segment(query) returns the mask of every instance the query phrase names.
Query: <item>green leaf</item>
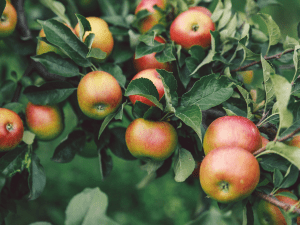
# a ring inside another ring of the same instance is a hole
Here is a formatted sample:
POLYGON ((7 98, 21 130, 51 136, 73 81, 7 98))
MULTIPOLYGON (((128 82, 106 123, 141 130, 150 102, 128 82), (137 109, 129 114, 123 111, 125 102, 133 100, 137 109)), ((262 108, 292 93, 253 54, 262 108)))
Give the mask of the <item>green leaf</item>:
POLYGON ((125 89, 126 80, 126 76, 123 73, 122 69, 117 65, 113 64, 106 63, 102 65, 101 64, 101 69, 106 72, 110 74, 115 77, 121 87, 125 89))
POLYGON ((195 82, 194 86, 187 92, 182 96, 181 101, 181 105, 186 106, 195 104, 199 106, 202 110, 206 110, 212 107, 216 106, 229 99, 233 93, 233 88, 229 86, 229 82, 225 76, 218 78, 219 74, 208 75, 203 77, 199 80, 195 82))
POLYGON ((67 163, 72 161, 75 156, 78 152, 83 150, 86 140, 86 136, 84 131, 80 130, 75 130, 69 134, 67 139, 66 139, 57 146, 51 160, 60 163, 67 163))
POLYGON ((127 28, 129 28, 127 23, 126 22, 126 21, 123 16, 114 15, 112 16, 108 16, 100 17, 108 23, 116 26, 127 28))
POLYGON ((79 33, 79 37, 82 42, 83 39, 83 35, 84 37, 85 32, 90 31, 91 31, 91 27, 89 21, 83 16, 79 14, 75 14, 77 18, 79 25, 80 30, 79 33))
POLYGON ((212 14, 211 18, 213 21, 214 22, 218 21, 221 17, 224 11, 224 6, 222 0, 219 0, 213 13, 212 14))
POLYGON ((165 43, 165 48, 161 51, 155 54, 155 59, 156 57, 157 61, 162 63, 169 62, 177 60, 176 59, 173 53, 173 44, 171 44, 167 43, 166 45, 165 43))
POLYGON ((251 37, 254 42, 263 43, 269 40, 268 39, 268 38, 265 33, 264 33, 260 30, 255 28, 251 28, 251 37))
POLYGON ((196 132, 198 136, 202 143, 201 123, 202 125, 202 113, 200 107, 197 105, 188 105, 190 106, 176 108, 175 115, 175 116, 183 121, 186 125, 190 127, 196 132))
POLYGON ((241 65, 245 60, 248 60, 259 61, 260 57, 260 55, 255 53, 254 53, 244 45, 239 42, 239 47, 241 47, 244 51, 244 57, 242 63, 241 61, 241 65))
POLYGON ((277 196, 283 196, 288 197, 295 200, 298 200, 297 196, 292 193, 285 191, 283 192, 281 192, 274 195, 277 196))
POLYGON ((106 225, 116 225, 118 224, 106 216, 106 212, 108 205, 108 199, 106 194, 102 192, 98 187, 95 188, 86 188, 80 193, 74 196, 69 203, 66 210, 66 216, 65 225, 97 225, 101 224, 106 225))
POLYGON ((237 16, 235 13, 234 15, 230 21, 227 25, 225 29, 223 29, 220 33, 220 38, 221 42, 225 42, 225 40, 229 37, 234 37, 236 32, 237 24, 238 20, 237 22, 237 16))
POLYGON ((47 222, 35 222, 33 223, 28 224, 30 225, 53 225, 51 223, 47 222))
POLYGON ((30 190, 30 193, 28 197, 28 200, 34 200, 38 198, 42 193, 45 187, 46 183, 46 176, 45 171, 43 167, 40 162, 40 160, 35 153, 32 153, 31 158, 31 163, 29 169, 28 185, 30 190))
POLYGON ((275 188, 281 187, 280 186, 283 180, 283 176, 279 169, 275 168, 273 175, 273 183, 275 188))
POLYGON ((172 73, 168 72, 167 71, 158 69, 157 71, 159 74, 163 83, 164 87, 164 94, 166 102, 166 106, 164 110, 166 112, 175 112, 175 108, 173 107, 176 107, 178 103, 178 95, 176 91, 177 91, 177 82, 175 78, 172 73))
POLYGON ((143 170, 147 171, 147 173, 148 175, 153 174, 155 174, 156 170, 162 166, 164 162, 165 161, 157 161, 150 159, 145 159, 146 163, 139 167, 143 170))
POLYGON ((65 23, 70 24, 70 22, 68 18, 65 14, 65 8, 63 4, 61 2, 52 0, 40 0, 41 3, 53 11, 58 17, 62 19, 65 23))
POLYGON ((74 62, 80 66, 87 67, 91 66, 92 65, 90 61, 86 57, 89 51, 88 47, 82 42, 81 42, 75 34, 66 26, 58 21, 54 19, 52 19, 45 21, 40 21, 39 19, 39 22, 42 26, 46 35, 47 40, 51 43, 57 46, 63 50, 74 62))
POLYGON ((124 96, 137 95, 139 95, 145 97, 155 104, 158 107, 162 110, 163 110, 163 107, 161 103, 159 103, 159 95, 157 90, 155 86, 152 81, 146 78, 140 78, 138 79, 132 80, 129 84, 126 91, 125 92, 124 96))
POLYGON ((2 104, 2 103, 7 101, 7 100, 11 101, 11 100, 13 96, 15 88, 16 90, 17 84, 17 83, 11 80, 5 80, 2 84, 0 88, 0 104, 2 104))
POLYGON ((247 118, 250 119, 254 116, 253 115, 251 111, 250 104, 252 103, 252 99, 250 98, 250 94, 251 93, 247 92, 247 90, 242 87, 238 85, 237 86, 237 87, 240 92, 245 100, 245 101, 247 105, 247 118))
POLYGON ((23 141, 28 145, 34 144, 33 143, 35 138, 35 134, 29 131, 30 130, 25 130, 27 131, 24 131, 22 141, 23 141))
POLYGON ((297 46, 299 46, 299 41, 294 38, 290 37, 287 35, 286 38, 283 43, 283 49, 285 50, 289 49, 293 49, 297 46))
POLYGON ((39 62, 45 66, 48 72, 66 77, 73 77, 79 75, 80 72, 78 67, 73 61, 69 59, 65 59, 59 55, 53 52, 50 52, 40 55, 33 56, 31 57, 34 61, 39 62))
POLYGON ((295 183, 297 180, 299 175, 299 171, 297 167, 291 164, 287 171, 286 172, 286 173, 282 182, 280 186, 280 188, 288 188, 295 184, 295 183))
POLYGON ((20 112, 24 112, 25 110, 25 106, 23 104, 16 102, 10 102, 12 103, 8 103, 3 106, 3 108, 6 108, 11 110, 17 113, 18 115, 20 112))
POLYGON ((90 33, 86 38, 84 42, 84 43, 90 50, 92 47, 92 45, 95 38, 95 34, 94 33, 90 33))
POLYGON ((26 154, 27 148, 25 147, 18 147, 12 151, 7 152, 5 155, 0 158, 0 172, 5 174, 7 174, 2 171, 7 170, 8 166, 9 168, 13 168, 16 161, 22 161, 24 158, 25 152, 26 154))
POLYGON ((27 97, 29 101, 33 103, 33 104, 46 105, 56 104, 61 102, 68 98, 76 89, 69 83, 68 82, 52 81, 53 82, 48 82, 38 87, 36 86, 29 86, 25 89, 23 93, 27 97))
POLYGON ((137 59, 149 54, 156 52, 159 52, 163 50, 165 46, 165 44, 163 44, 155 40, 153 46, 150 46, 142 42, 139 43, 136 48, 135 55, 135 59, 137 59))
POLYGON ((191 153, 187 150, 183 148, 179 148, 178 154, 175 160, 174 164, 174 168, 175 178, 174 178, 176 182, 184 182, 192 173, 195 168, 195 162, 191 153))
POLYGON ((219 21, 217 30, 221 30, 223 28, 227 25, 231 18, 232 12, 232 5, 231 0, 225 0, 224 3, 224 10, 222 15, 219 21))
POLYGON ((248 19, 249 18, 253 15, 254 15, 259 12, 260 9, 256 2, 253 0, 247 0, 246 2, 245 11, 247 15, 248 19))
POLYGON ((132 109, 132 112, 135 118, 143 118, 145 113, 149 110, 150 106, 147 105, 139 101, 136 101, 132 109))
POLYGON ((263 69, 264 86, 266 95, 266 99, 265 106, 266 107, 269 102, 274 98, 275 94, 274 87, 273 89, 273 84, 271 80, 271 75, 275 74, 275 71, 265 59, 261 56, 261 61, 263 69))
POLYGON ((300 45, 296 45, 298 46, 295 46, 293 57, 293 60, 295 68, 295 73, 293 78, 292 81, 293 83, 296 80, 298 75, 299 75, 300 65, 300 53, 297 51, 300 49, 300 45))
POLYGON ((0 4, 0 17, 1 17, 4 10, 6 6, 6 1, 1 1, 0 4))
POLYGON ((149 46, 154 46, 155 44, 155 40, 154 40, 156 35, 154 31, 152 32, 147 32, 147 33, 140 36, 139 36, 138 40, 144 43, 149 46))
POLYGON ((241 225, 254 225, 254 219, 253 208, 250 202, 247 199, 247 203, 244 205, 243 210, 243 224, 241 225))
POLYGON ((277 75, 271 75, 271 79, 273 84, 273 87, 278 104, 279 113, 280 117, 280 127, 285 128, 287 128, 291 126, 293 122, 293 116, 292 114, 287 108, 290 97, 292 85, 287 81, 287 79, 281 76, 277 75))
POLYGON ((102 150, 98 150, 98 154, 100 170, 100 173, 102 181, 109 176, 113 168, 113 161, 111 156, 107 154, 106 148, 102 150))
POLYGON ((299 169, 300 169, 300 148, 289 146, 281 142, 274 142, 272 141, 268 143, 266 147, 266 151, 265 151, 260 154, 255 157, 257 157, 268 154, 273 153, 277 154, 281 156, 286 159, 294 165, 299 169))
POLYGON ((88 58, 104 59, 105 59, 107 54, 99 48, 91 48, 86 56, 88 58))

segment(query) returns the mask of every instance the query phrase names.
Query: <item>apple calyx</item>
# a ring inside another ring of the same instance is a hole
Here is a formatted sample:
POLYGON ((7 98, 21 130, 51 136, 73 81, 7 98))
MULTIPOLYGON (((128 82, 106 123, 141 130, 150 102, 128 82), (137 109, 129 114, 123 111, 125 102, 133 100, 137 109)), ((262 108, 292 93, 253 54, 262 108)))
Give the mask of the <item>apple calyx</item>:
POLYGON ((197 24, 193 25, 192 24, 192 29, 195 33, 199 28, 199 25, 197 24))
POLYGON ((107 106, 104 104, 98 104, 96 107, 97 111, 100 112, 104 111, 107 106))
POLYGON ((13 125, 11 123, 7 123, 9 124, 6 124, 6 131, 7 129, 10 133, 13 129, 13 125))
POLYGON ((221 181, 220 183, 219 181, 219 186, 221 190, 222 191, 226 193, 230 192, 229 191, 229 183, 225 181, 221 181))
POLYGON ((8 16, 2 15, 0 18, 0 23, 5 22, 6 22, 8 18, 6 17, 8 16))

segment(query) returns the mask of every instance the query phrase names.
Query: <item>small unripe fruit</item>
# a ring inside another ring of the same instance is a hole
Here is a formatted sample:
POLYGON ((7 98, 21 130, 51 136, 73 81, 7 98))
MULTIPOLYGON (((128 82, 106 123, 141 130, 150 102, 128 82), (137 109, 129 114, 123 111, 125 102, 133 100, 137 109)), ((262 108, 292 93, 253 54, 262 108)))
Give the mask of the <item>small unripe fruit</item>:
POLYGON ((17 22, 17 13, 15 9, 12 4, 8 1, 6 1, 6 5, 2 15, 0 18, 0 38, 8 37, 9 36, 14 32, 17 22))
POLYGON ((62 132, 64 128, 63 119, 63 115, 61 109, 56 105, 36 105, 30 102, 27 104, 26 111, 26 120, 28 127, 32 133, 34 133, 39 140, 48 141, 52 140, 59 136, 62 132))
POLYGON ((24 129, 23 123, 19 115, 13 111, 5 108, 0 108, 0 152, 3 151, 8 151, 14 149, 22 140, 24 129))

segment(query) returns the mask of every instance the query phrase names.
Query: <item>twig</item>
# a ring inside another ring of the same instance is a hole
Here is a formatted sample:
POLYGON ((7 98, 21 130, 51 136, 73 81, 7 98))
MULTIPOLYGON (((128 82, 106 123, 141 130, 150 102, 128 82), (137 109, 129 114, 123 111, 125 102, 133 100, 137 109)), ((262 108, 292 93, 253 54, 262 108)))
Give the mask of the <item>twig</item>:
MULTIPOLYGON (((260 198, 276 206, 281 208, 285 211, 287 212, 288 211, 294 206, 280 201, 271 195, 268 195, 258 191, 255 191, 254 194, 260 198)), ((300 208, 295 207, 292 212, 300 215, 300 208)))

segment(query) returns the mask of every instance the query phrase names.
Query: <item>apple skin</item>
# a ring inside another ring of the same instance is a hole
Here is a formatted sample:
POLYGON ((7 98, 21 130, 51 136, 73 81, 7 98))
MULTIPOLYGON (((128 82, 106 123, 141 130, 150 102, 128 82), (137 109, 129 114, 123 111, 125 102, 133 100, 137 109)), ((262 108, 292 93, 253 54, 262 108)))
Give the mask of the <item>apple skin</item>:
POLYGON ((225 116, 217 119, 212 122, 207 129, 203 141, 203 147, 205 154, 207 154, 214 149, 220 147, 240 147, 252 153, 262 147, 262 142, 260 133, 258 129, 252 121, 244 117, 240 116, 225 116))
POLYGON ((291 140, 287 141, 284 142, 287 144, 287 145, 296 147, 300 148, 300 135, 298 134, 299 135, 295 135, 294 138, 293 136, 291 140))
POLYGON ((110 74, 106 72, 102 71, 94 71, 87 74, 83 77, 79 83, 77 91, 77 97, 79 105, 83 113, 87 116, 93 119, 100 120, 104 119, 107 115, 114 112, 122 102, 122 91, 120 86, 117 80, 110 74))
POLYGON ((262 143, 262 147, 265 147, 269 142, 269 140, 262 136, 261 135, 262 143))
POLYGON ((209 9, 206 8, 201 6, 192 6, 194 7, 189 7, 189 10, 197 10, 201 12, 202 12, 210 17, 212 16, 212 14, 209 9))
MULTIPOLYGON (((157 69, 146 69, 136 74, 132 79, 133 80, 140 78, 146 78, 152 81, 156 88, 159 94, 159 100, 163 97, 164 93, 164 87, 161 79, 159 73, 155 70, 157 69)), ((133 105, 137 101, 139 101, 150 106, 154 106, 156 105, 146 98, 142 96, 136 95, 130 95, 129 98, 133 105)))
POLYGON ((147 9, 151 14, 152 12, 152 14, 143 19, 138 25, 140 33, 144 34, 145 33, 153 27, 154 25, 159 24, 166 25, 166 23, 160 20, 163 18, 163 15, 152 7, 156 4, 159 8, 164 9, 166 8, 167 2, 166 0, 142 0, 138 5, 135 10, 135 16, 139 11, 147 9))
MULTIPOLYGON (((156 52, 149 54, 137 59, 135 59, 135 55, 134 54, 133 64, 137 72, 139 72, 146 69, 163 69, 167 71, 172 72, 172 68, 170 63, 168 62, 162 63, 157 61, 156 57, 155 59, 156 52)), ((157 36, 153 39, 161 43, 166 43, 166 42, 162 37, 158 36, 157 36)))
POLYGON ((211 44, 211 36, 210 31, 215 31, 215 25, 209 16, 202 12, 198 10, 194 9, 190 9, 185 11, 178 15, 172 23, 170 27, 170 38, 177 44, 181 45, 185 49, 190 49, 193 45, 198 45, 204 48, 204 49, 208 48, 211 44))
POLYGON ((59 136, 62 132, 64 128, 63 114, 60 108, 56 105, 37 105, 30 102, 27 105, 25 113, 27 125, 31 132, 32 132, 36 135, 37 139, 44 141, 49 141, 54 139, 59 136))
POLYGON ((22 140, 24 129, 23 123, 19 115, 13 111, 5 108, 0 108, 0 152, 8 151, 14 149, 22 140))
POLYGON ((17 22, 17 13, 13 5, 8 1, 6 1, 6 5, 4 9, 3 13, 1 17, 0 24, 0 38, 4 38, 9 36, 14 32, 17 22))
POLYGON ((210 197, 219 202, 226 203, 237 202, 249 196, 255 190, 260 178, 260 171, 259 164, 255 157, 250 152, 238 147, 220 147, 208 153, 204 158, 200 166, 200 183, 205 193, 210 197))
POLYGON ((170 123, 163 121, 152 121, 146 120, 142 118, 138 118, 130 123, 126 130, 125 137, 126 144, 130 152, 134 157, 144 159, 149 158, 156 161, 162 161, 170 157, 172 153, 176 150, 178 141, 177 133, 174 127, 170 123))
POLYGON ((244 85, 245 84, 251 84, 253 80, 253 76, 254 76, 253 70, 248 70, 250 71, 241 71, 237 72, 238 75, 242 77, 244 85))
MULTIPOLYGON (((287 224, 283 215, 278 207, 264 200, 260 200, 260 201, 257 206, 257 211, 258 219, 261 225, 287 225, 287 224)), ((285 196, 278 196, 274 195, 278 200, 291 205, 295 205, 298 201, 285 196)), ((285 189, 281 189, 276 192, 276 194, 277 194, 281 192, 291 192, 285 189)), ((300 225, 300 217, 297 217, 297 225, 300 225)))
MULTIPOLYGON (((102 51, 107 53, 106 58, 109 56, 113 49, 114 44, 114 40, 112 34, 109 29, 108 25, 103 19, 96 17, 86 17, 86 18, 89 22, 91 27, 91 31, 85 32, 85 34, 83 37, 83 41, 85 41, 86 37, 91 33, 95 33, 95 37, 91 47, 94 48, 98 48, 102 50, 102 51)), ((79 22, 75 27, 75 33, 78 37, 79 35, 80 29, 79 22)))

